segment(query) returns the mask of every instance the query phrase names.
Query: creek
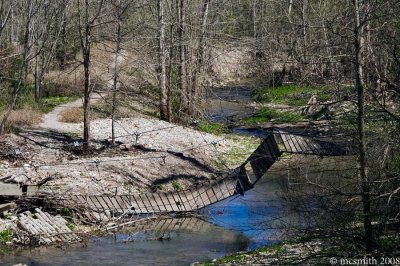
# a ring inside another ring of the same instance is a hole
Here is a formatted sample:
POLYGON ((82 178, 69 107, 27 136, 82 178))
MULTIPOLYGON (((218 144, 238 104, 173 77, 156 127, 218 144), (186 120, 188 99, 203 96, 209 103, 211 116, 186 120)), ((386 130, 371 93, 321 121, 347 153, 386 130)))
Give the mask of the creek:
MULTIPOLYGON (((239 251, 251 250, 257 247, 275 243, 281 241, 280 219, 285 211, 285 206, 275 193, 280 190, 279 179, 269 175, 261 179, 254 189, 246 192, 244 196, 238 196, 227 199, 204 209, 200 212, 201 218, 190 218, 190 224, 194 224, 193 229, 186 226, 180 226, 182 219, 167 219, 169 223, 176 224, 160 238, 150 224, 147 230, 137 232, 133 227, 131 231, 127 229, 119 233, 102 237, 94 237, 86 244, 81 244, 63 248, 47 247, 17 250, 0 258, 0 265, 12 265, 18 263, 24 263, 28 265, 188 265, 195 261, 205 261, 239 251)), ((252 88, 247 87, 225 88, 211 91, 209 102, 209 116, 212 121, 227 122, 239 119, 251 114, 252 108, 247 107, 249 102, 252 88)), ((262 136, 262 132, 239 129, 233 129, 236 133, 262 136)))

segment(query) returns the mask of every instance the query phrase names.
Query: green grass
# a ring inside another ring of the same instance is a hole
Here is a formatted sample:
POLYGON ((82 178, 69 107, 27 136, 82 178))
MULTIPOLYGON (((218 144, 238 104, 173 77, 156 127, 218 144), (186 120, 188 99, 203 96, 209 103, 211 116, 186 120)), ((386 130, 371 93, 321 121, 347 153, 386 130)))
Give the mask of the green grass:
POLYGON ((198 130, 204 132, 213 134, 217 135, 220 135, 226 132, 227 130, 226 126, 224 124, 212 122, 207 121, 203 120, 204 121, 200 121, 199 125, 197 127, 198 130))
POLYGON ((274 120, 275 123, 287 123, 303 121, 306 118, 298 112, 294 111, 279 111, 269 108, 265 107, 258 110, 253 114, 249 117, 243 119, 243 121, 247 124, 252 124, 270 122, 268 121, 274 120))
POLYGON ((72 232, 75 228, 76 226, 76 225, 72 223, 68 223, 67 226, 72 232))
POLYGON ((157 190, 164 190, 165 186, 162 184, 157 184, 156 186, 157 190))
POLYGON ((178 191, 182 189, 182 187, 178 182, 174 180, 173 182, 172 180, 172 187, 176 190, 178 191))
POLYGON ((66 207, 62 209, 62 213, 63 215, 68 217, 72 216, 72 212, 68 207, 67 209, 66 207))
POLYGON ((3 231, 0 231, 0 242, 7 242, 12 241, 12 231, 11 229, 7 229, 3 231))
POLYGON ((77 98, 75 97, 45 97, 47 98, 42 98, 40 101, 39 107, 40 111, 44 113, 48 113, 52 111, 55 107, 61 104, 62 104, 73 101, 77 98))
POLYGON ((301 106, 306 105, 312 94, 316 94, 319 101, 324 101, 332 99, 333 96, 331 92, 331 88, 327 87, 312 87, 296 85, 287 85, 285 86, 272 88, 270 87, 264 87, 254 90, 252 96, 254 100, 264 103, 283 104, 291 106, 301 106))
POLYGON ((226 169, 226 164, 230 167, 236 167, 243 163, 254 151, 258 147, 260 143, 260 139, 255 137, 243 136, 231 135, 227 135, 228 139, 236 143, 236 145, 232 147, 229 151, 219 154, 213 158, 212 165, 217 169, 222 171, 226 169))
POLYGON ((208 266, 225 264, 232 263, 239 264, 244 262, 247 256, 248 255, 255 254, 263 252, 264 253, 273 253, 277 255, 280 254, 284 254, 285 252, 285 248, 283 247, 284 243, 279 243, 269 246, 262 247, 249 252, 230 255, 220 258, 213 262, 205 262, 201 264, 204 266, 208 266))

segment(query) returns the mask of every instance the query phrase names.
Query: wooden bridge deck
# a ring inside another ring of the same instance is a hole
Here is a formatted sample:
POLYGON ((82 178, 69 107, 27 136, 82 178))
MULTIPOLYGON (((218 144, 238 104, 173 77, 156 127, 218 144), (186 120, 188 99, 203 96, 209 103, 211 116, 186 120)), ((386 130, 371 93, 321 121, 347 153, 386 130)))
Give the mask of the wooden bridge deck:
MULTIPOLYGON (((322 156, 345 155, 351 154, 351 149, 347 149, 336 143, 303 136, 290 134, 281 131, 268 134, 267 136, 259 146, 242 165, 216 180, 210 181, 188 190, 179 190, 167 193, 157 193, 122 195, 69 195, 56 200, 58 204, 88 213, 96 219, 109 218, 126 214, 147 214, 181 212, 188 212, 195 211, 238 194, 242 194, 253 187, 257 182, 279 158, 283 152, 316 155, 322 156)), ((30 193, 26 191, 24 193, 29 197, 30 193)), ((18 192, 17 195, 21 195, 18 189, 14 188, 18 192)), ((35 194, 33 189, 31 193, 35 194)))

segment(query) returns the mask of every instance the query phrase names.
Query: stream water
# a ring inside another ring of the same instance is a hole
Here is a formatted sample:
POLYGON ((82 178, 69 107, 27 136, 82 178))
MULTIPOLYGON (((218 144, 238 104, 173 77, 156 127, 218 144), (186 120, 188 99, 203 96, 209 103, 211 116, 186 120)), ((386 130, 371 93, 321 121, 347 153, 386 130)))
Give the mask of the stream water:
POLYGON ((230 198, 202 210, 203 219, 191 218, 188 223, 194 227, 179 226, 182 219, 173 219, 167 223, 175 223, 167 233, 163 240, 154 240, 154 229, 150 224, 147 231, 138 232, 134 229, 108 236, 92 238, 88 244, 59 248, 52 247, 44 248, 25 249, 12 252, 0 258, 0 265, 12 265, 18 263, 24 263, 28 265, 188 265, 195 261, 205 261, 239 251, 250 250, 262 245, 275 243, 280 240, 280 229, 273 229, 278 225, 275 219, 280 216, 283 209, 275 193, 278 188, 278 183, 269 179, 262 179, 255 189, 251 190, 243 196, 230 198), (131 238, 133 234, 135 241, 124 241, 131 238))
MULTIPOLYGON (((191 218, 190 224, 197 225, 192 228, 177 226, 170 229, 162 240, 149 240, 154 232, 151 226, 144 232, 127 231, 113 235, 91 239, 88 244, 61 248, 50 247, 15 251, 0 258, 0 265, 12 265, 16 263, 24 263, 28 265, 188 265, 195 261, 205 261, 239 251, 250 250, 260 246, 275 243, 281 239, 280 220, 285 209, 275 192, 279 190, 278 182, 270 176, 262 178, 253 190, 248 191, 244 196, 233 197, 208 207, 202 210, 202 219, 191 218), (133 234, 135 241, 124 241, 131 238, 133 234)), ((215 121, 226 122, 234 117, 239 118, 247 115, 253 111, 242 104, 250 99, 251 88, 215 89, 210 96, 210 117, 215 121)), ((179 224, 181 220, 171 220, 167 222, 179 224)), ((236 132, 248 134, 250 132, 236 132)))
POLYGON ((245 86, 243 87, 230 87, 214 88, 210 90, 208 94, 207 104, 207 118, 211 121, 223 123, 228 123, 240 120, 240 119, 249 116, 253 112, 253 108, 248 104, 251 100, 251 93, 254 88, 245 86))

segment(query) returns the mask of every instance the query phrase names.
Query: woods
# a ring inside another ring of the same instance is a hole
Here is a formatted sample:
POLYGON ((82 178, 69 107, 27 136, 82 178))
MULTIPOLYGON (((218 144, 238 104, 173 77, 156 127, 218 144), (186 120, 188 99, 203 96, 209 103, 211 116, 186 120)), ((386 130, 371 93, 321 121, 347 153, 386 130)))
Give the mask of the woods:
MULTIPOLYGON (((261 121, 278 124, 280 119, 272 116, 281 116, 283 123, 304 118, 302 122, 327 122, 330 131, 344 138, 351 138, 357 146, 357 171, 335 183, 320 183, 303 180, 307 187, 307 210, 311 202, 330 218, 337 210, 342 218, 331 222, 320 218, 323 225, 316 230, 299 230, 302 234, 335 239, 334 247, 346 253, 349 245, 335 242, 338 239, 351 239, 351 244, 358 254, 392 254, 399 250, 400 154, 400 105, 400 2, 396 0, 285 0, 193 0, 137 0, 26 0, 20 1, 0 0, 0 135, 18 132, 20 126, 34 126, 38 123, 32 115, 45 113, 61 102, 82 99, 84 108, 79 111, 83 118, 81 143, 83 154, 91 154, 94 143, 91 138, 91 122, 96 115, 111 120, 111 144, 116 147, 118 136, 115 130, 119 118, 140 113, 184 126, 198 126, 199 122, 210 122, 206 111, 212 89, 232 86, 249 86, 256 87, 254 101, 269 99, 273 104, 253 104, 254 115, 248 119, 254 128, 261 128, 267 124, 261 121), (105 101, 104 106, 91 105, 91 96, 98 92, 105 101), (289 101, 301 106, 302 112, 293 114, 289 101), (279 95, 279 88, 293 90, 290 97, 279 95), (291 112, 286 120, 278 109, 283 106, 291 112), (318 104, 320 109, 312 113, 310 108, 318 104), (314 88, 323 88, 324 94, 318 94, 314 88), (344 112, 331 111, 334 105, 344 112), (21 110, 21 117, 11 115, 21 110)), ((245 120, 224 125, 231 128, 246 125, 245 120)), ((299 205, 305 202, 290 198, 299 191, 288 191, 288 198, 299 205)), ((139 132, 124 132, 129 135, 139 136, 139 132)))

